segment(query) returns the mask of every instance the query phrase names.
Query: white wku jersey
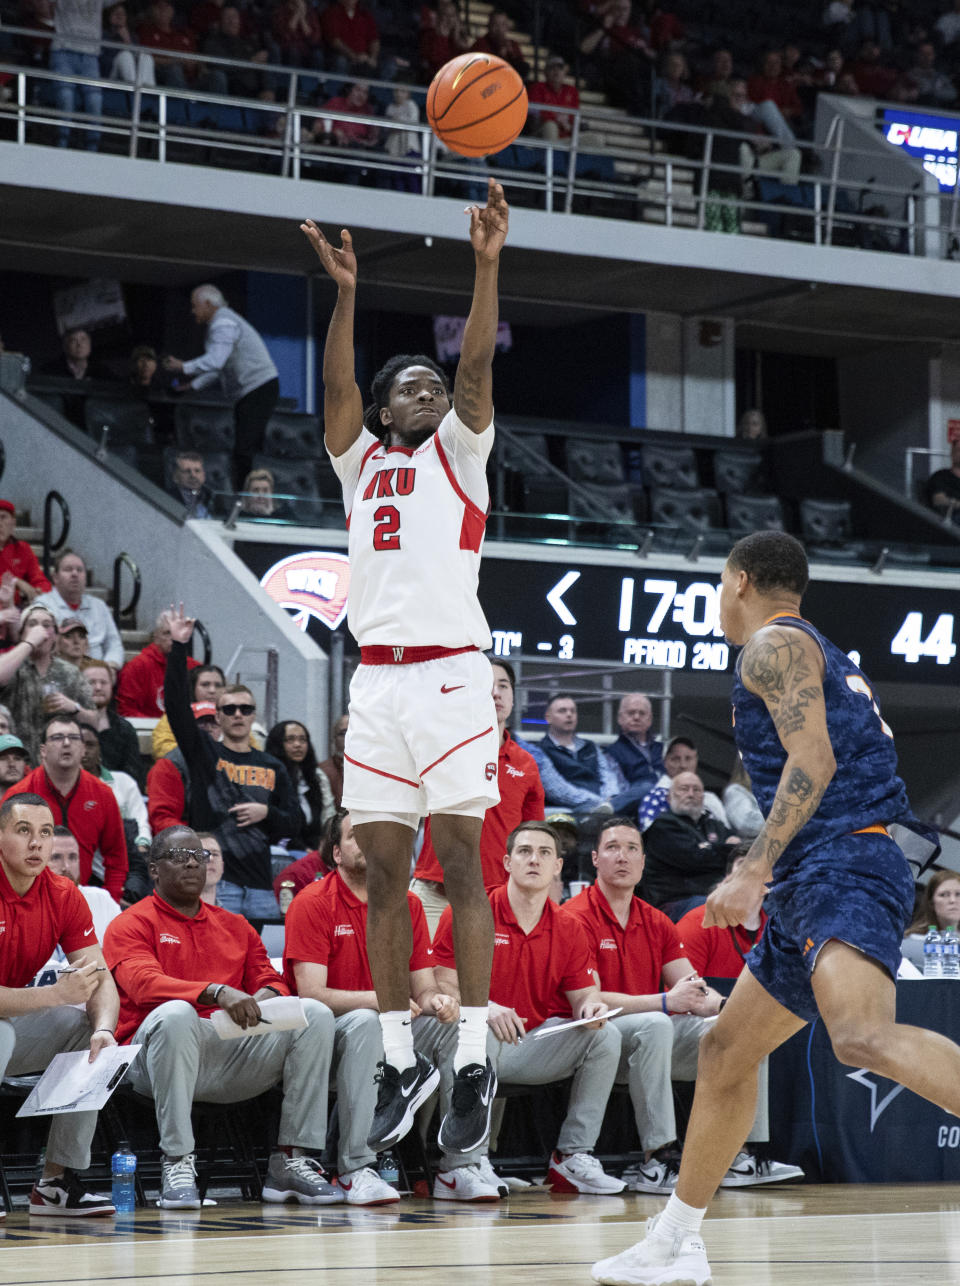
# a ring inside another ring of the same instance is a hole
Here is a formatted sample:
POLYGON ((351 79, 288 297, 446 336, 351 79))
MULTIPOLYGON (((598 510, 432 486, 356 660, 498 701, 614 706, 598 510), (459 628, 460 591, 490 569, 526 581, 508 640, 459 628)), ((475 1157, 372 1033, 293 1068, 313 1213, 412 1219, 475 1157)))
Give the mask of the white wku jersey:
POLYGON ((467 647, 489 650, 492 640, 477 594, 481 550, 489 501, 486 468, 494 437, 493 423, 479 435, 471 431, 451 409, 444 417, 435 434, 418 448, 386 447, 366 429, 341 457, 329 457, 342 485, 349 537, 350 583, 348 599, 348 626, 360 645, 467 647))

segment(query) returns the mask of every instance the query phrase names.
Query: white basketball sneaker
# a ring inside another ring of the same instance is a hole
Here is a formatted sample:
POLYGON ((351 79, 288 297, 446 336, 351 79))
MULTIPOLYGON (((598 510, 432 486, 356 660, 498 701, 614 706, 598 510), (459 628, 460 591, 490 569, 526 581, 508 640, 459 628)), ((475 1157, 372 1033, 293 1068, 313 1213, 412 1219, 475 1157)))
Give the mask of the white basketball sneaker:
POLYGON ((645 1239, 617 1255, 595 1263, 592 1269, 592 1281, 608 1286, 709 1286, 712 1278, 703 1241, 698 1234, 686 1234, 667 1243, 649 1236, 657 1219, 647 1220, 645 1239))

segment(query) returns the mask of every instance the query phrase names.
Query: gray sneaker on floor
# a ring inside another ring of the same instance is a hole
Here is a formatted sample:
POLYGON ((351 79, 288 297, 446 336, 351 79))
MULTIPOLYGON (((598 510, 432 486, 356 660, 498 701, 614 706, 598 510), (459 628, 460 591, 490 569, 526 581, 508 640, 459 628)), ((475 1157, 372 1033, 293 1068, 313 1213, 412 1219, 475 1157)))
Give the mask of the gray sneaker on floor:
POLYGON ((344 1201, 344 1191, 328 1183, 321 1165, 314 1158, 306 1156, 290 1157, 278 1151, 270 1155, 266 1181, 262 1191, 263 1202, 281 1203, 291 1199, 306 1205, 319 1205, 330 1204, 344 1201))
POLYGON ((161 1208, 172 1209, 200 1209, 202 1205, 196 1181, 195 1154, 187 1154, 179 1158, 169 1158, 164 1156, 162 1160, 161 1189, 159 1204, 161 1208))

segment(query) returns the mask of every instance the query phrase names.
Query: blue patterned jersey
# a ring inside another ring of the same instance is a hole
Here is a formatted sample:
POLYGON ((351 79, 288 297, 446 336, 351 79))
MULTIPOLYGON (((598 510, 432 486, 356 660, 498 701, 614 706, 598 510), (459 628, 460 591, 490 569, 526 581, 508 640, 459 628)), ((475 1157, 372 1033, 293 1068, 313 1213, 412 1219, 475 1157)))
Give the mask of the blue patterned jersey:
MULTIPOLYGON (((837 767, 817 810, 785 850, 776 867, 778 879, 806 851, 826 841, 872 826, 900 821, 913 829, 906 789, 897 772, 897 758, 891 730, 882 719, 870 682, 856 664, 804 619, 787 614, 769 623, 801 630, 818 643, 824 658, 823 688, 827 726, 837 767)), ((764 701, 746 689, 740 677, 742 652, 736 664, 732 698, 735 739, 763 815, 769 815, 787 756, 764 701)))

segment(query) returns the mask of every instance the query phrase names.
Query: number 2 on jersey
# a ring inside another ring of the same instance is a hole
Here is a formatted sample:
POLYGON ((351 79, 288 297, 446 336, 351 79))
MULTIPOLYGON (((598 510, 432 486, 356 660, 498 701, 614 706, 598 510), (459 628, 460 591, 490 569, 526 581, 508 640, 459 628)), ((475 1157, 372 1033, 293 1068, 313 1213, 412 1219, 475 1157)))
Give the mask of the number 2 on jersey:
POLYGON ((400 515, 396 507, 388 505, 382 505, 374 513, 375 526, 373 536, 373 546, 375 550, 396 550, 400 548, 400 537, 399 533, 400 515))

